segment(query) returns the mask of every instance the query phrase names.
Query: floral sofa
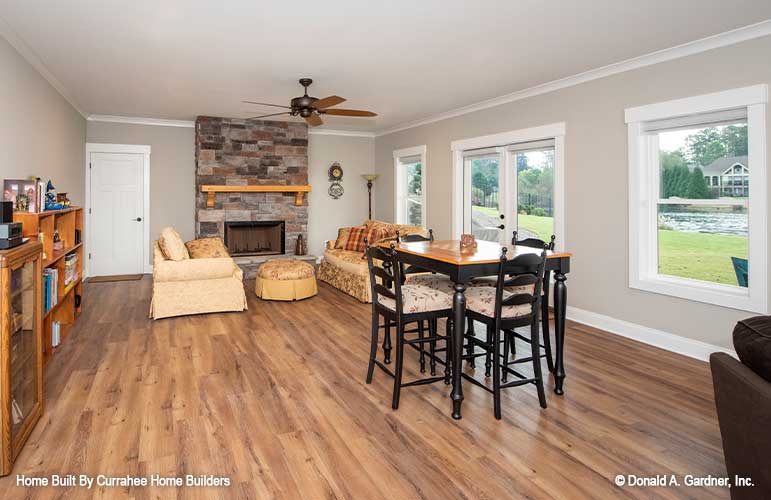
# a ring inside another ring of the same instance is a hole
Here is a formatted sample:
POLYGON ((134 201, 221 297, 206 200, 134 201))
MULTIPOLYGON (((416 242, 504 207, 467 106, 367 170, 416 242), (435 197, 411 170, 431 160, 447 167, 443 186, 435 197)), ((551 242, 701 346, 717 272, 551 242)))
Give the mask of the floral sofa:
MULTIPOLYGON (((337 240, 327 240, 324 254, 317 275, 318 279, 366 303, 371 302, 371 294, 367 261, 363 253, 344 249, 345 243, 345 236, 350 228, 340 228, 337 240)), ((406 225, 395 224, 374 220, 367 220, 362 224, 367 227, 375 227, 381 230, 384 238, 379 241, 395 241, 397 230, 401 236, 416 234, 427 236, 427 231, 421 227, 406 225)))
POLYGON ((154 245, 153 293, 150 311, 150 317, 154 319, 193 314, 233 311, 241 311, 248 308, 243 283, 243 273, 230 256, 219 238, 206 238, 183 243, 178 233, 171 228, 165 228, 154 245))

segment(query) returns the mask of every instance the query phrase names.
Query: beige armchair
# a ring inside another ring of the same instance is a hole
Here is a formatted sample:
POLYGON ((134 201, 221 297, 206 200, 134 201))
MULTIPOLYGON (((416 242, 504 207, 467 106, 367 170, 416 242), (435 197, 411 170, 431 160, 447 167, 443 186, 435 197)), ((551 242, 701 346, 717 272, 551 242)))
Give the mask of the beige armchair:
POLYGON ((247 309, 246 297, 243 284, 243 272, 230 257, 185 259, 177 261, 166 259, 157 241, 154 245, 153 289, 150 318, 157 319, 183 315, 232 311, 241 311, 247 309))

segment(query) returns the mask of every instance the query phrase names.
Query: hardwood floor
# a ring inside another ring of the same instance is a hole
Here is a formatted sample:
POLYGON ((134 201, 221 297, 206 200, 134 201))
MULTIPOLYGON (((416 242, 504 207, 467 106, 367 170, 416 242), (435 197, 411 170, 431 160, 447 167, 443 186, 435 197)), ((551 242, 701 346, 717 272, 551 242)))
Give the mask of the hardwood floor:
MULTIPOLYGON (((369 344, 369 307, 321 283, 319 296, 297 303, 262 302, 247 283, 250 311, 148 321, 151 280, 85 284, 85 313, 47 368, 45 382, 46 411, 9 476, 0 480, 0 498, 277 498, 300 499, 339 498, 367 499, 456 498, 728 498, 728 490, 716 488, 619 488, 613 484, 616 474, 725 476, 708 365, 571 322, 566 335, 566 396, 555 396, 549 376, 548 409, 540 410, 533 386, 504 391, 502 422, 493 419, 491 395, 466 383, 463 421, 452 421, 448 386, 437 384, 403 389, 399 411, 390 409, 392 380, 377 369, 372 385, 364 384, 369 344), (127 487, 105 488, 27 488, 16 486, 16 475, 36 476, 56 474, 160 476, 209 475, 230 477, 230 488, 127 487)), ((417 375, 417 353, 406 351, 405 381, 417 375)))

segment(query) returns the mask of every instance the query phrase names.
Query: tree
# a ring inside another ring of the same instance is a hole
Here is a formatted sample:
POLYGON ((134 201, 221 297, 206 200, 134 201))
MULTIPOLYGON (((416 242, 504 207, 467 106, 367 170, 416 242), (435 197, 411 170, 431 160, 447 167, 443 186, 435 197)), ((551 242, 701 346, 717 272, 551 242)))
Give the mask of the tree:
POLYGON ((691 164, 703 166, 707 166, 717 159, 727 156, 726 146, 723 142, 723 138, 717 128, 711 127, 690 135, 685 139, 686 147, 686 160, 691 164))
POLYGON ((747 125, 729 125, 722 129, 720 133, 722 141, 726 149, 726 154, 729 156, 743 156, 748 154, 747 125))
POLYGON ((666 151, 661 152, 661 163, 662 191, 661 195, 663 198, 676 197, 686 197, 688 187, 690 172, 686 165, 684 155, 680 149, 672 152, 666 151))
POLYGON ((690 178, 687 191, 687 198, 696 199, 706 199, 711 198, 711 194, 709 188, 706 183, 702 169, 696 166, 690 174, 690 178))
POLYGON ((408 193, 421 194, 422 186, 422 165, 419 163, 411 165, 407 166, 407 173, 409 181, 408 188, 408 193))
POLYGON ((530 167, 527 155, 523 154, 517 154, 516 156, 517 172, 521 172, 524 170, 528 170, 530 167))

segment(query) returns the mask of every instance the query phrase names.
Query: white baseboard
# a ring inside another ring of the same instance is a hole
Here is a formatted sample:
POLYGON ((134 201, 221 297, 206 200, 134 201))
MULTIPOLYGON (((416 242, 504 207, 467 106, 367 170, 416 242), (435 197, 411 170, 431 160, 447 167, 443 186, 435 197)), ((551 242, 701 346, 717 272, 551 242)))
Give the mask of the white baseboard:
POLYGON ((710 353, 723 352, 737 358, 735 351, 644 326, 574 307, 568 306, 566 317, 570 320, 663 349, 703 361, 708 361, 710 353))

